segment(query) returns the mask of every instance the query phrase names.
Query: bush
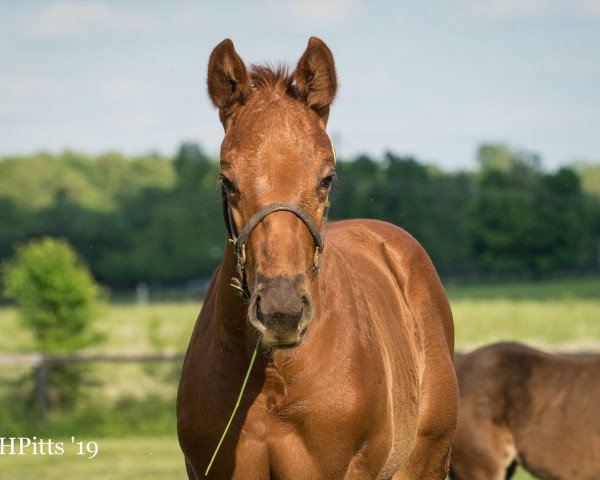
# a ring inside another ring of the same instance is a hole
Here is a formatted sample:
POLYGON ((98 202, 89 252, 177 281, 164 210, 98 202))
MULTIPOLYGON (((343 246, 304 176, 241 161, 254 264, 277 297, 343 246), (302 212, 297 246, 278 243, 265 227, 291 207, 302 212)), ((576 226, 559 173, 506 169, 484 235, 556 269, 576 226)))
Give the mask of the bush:
MULTIPOLYGON (((101 291, 87 268, 73 249, 66 241, 46 237, 40 240, 34 240, 18 247, 15 258, 4 265, 2 271, 2 282, 4 286, 4 295, 16 302, 22 323, 33 332, 37 348, 43 353, 48 354, 70 353, 100 342, 103 337, 92 329, 92 325, 97 313, 101 291)), ((71 407, 77 399, 80 385, 84 379, 85 368, 78 365, 54 365, 48 371, 47 403, 51 408, 60 406, 71 407)))
POLYGON ((77 254, 66 241, 46 237, 40 240, 31 241, 17 248, 15 258, 5 264, 2 273, 4 295, 16 302, 23 325, 32 330, 38 349, 46 353, 63 353, 72 352, 101 341, 99 335, 90 328, 96 315, 101 291, 86 266, 82 263, 77 254))

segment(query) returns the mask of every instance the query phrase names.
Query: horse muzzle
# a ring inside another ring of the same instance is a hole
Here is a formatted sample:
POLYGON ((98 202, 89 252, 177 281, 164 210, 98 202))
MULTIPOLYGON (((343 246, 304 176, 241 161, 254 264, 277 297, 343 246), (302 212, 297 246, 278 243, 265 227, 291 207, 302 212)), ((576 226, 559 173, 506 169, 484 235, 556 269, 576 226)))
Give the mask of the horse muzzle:
POLYGON ((279 275, 269 278, 257 273, 254 291, 251 297, 248 314, 250 322, 263 336, 262 342, 265 346, 275 348, 292 348, 298 346, 302 341, 308 325, 312 317, 312 301, 310 295, 305 286, 304 276, 298 275, 293 277, 284 275, 279 275))

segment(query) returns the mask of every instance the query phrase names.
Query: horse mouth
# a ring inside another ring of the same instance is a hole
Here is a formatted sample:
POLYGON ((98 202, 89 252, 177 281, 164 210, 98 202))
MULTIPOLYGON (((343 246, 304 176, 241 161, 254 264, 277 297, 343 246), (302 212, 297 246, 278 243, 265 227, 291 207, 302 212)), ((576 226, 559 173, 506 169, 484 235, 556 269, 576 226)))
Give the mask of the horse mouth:
POLYGON ((306 326, 299 334, 297 338, 292 340, 286 340, 282 341, 275 338, 273 339, 263 337, 262 344, 266 347, 276 349, 291 349, 297 347, 302 343, 307 330, 306 326))

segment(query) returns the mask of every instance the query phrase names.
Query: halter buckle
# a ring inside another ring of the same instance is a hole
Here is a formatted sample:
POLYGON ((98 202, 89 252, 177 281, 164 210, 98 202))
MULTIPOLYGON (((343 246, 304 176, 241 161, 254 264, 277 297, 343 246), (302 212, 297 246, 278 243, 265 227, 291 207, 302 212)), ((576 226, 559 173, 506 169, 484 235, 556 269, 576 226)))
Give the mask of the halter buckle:
POLYGON ((315 249, 313 259, 313 275, 317 274, 320 268, 319 257, 321 252, 318 246, 316 246, 315 249))
POLYGON ((246 260, 246 246, 243 242, 240 247, 236 250, 236 254, 238 261, 239 264, 243 267, 245 266, 246 260))
POLYGON ((243 268, 245 266, 246 258, 246 246, 243 242, 240 247, 239 245, 238 247, 237 242, 234 238, 229 238, 228 241, 232 246, 237 259, 238 264, 243 268))

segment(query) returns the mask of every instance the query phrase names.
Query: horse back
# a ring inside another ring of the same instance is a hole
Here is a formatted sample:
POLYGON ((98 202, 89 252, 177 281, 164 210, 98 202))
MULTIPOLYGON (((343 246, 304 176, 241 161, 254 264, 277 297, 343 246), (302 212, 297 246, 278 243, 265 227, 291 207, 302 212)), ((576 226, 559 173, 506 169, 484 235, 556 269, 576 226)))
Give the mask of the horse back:
POLYGON ((541 478, 578 479, 590 479, 600 478, 600 361, 600 355, 583 357, 549 354, 518 343, 506 342, 483 347, 457 360, 456 364, 461 394, 461 409, 457 438, 457 442, 467 442, 469 438, 488 426, 506 431, 513 445, 520 463, 541 478))

